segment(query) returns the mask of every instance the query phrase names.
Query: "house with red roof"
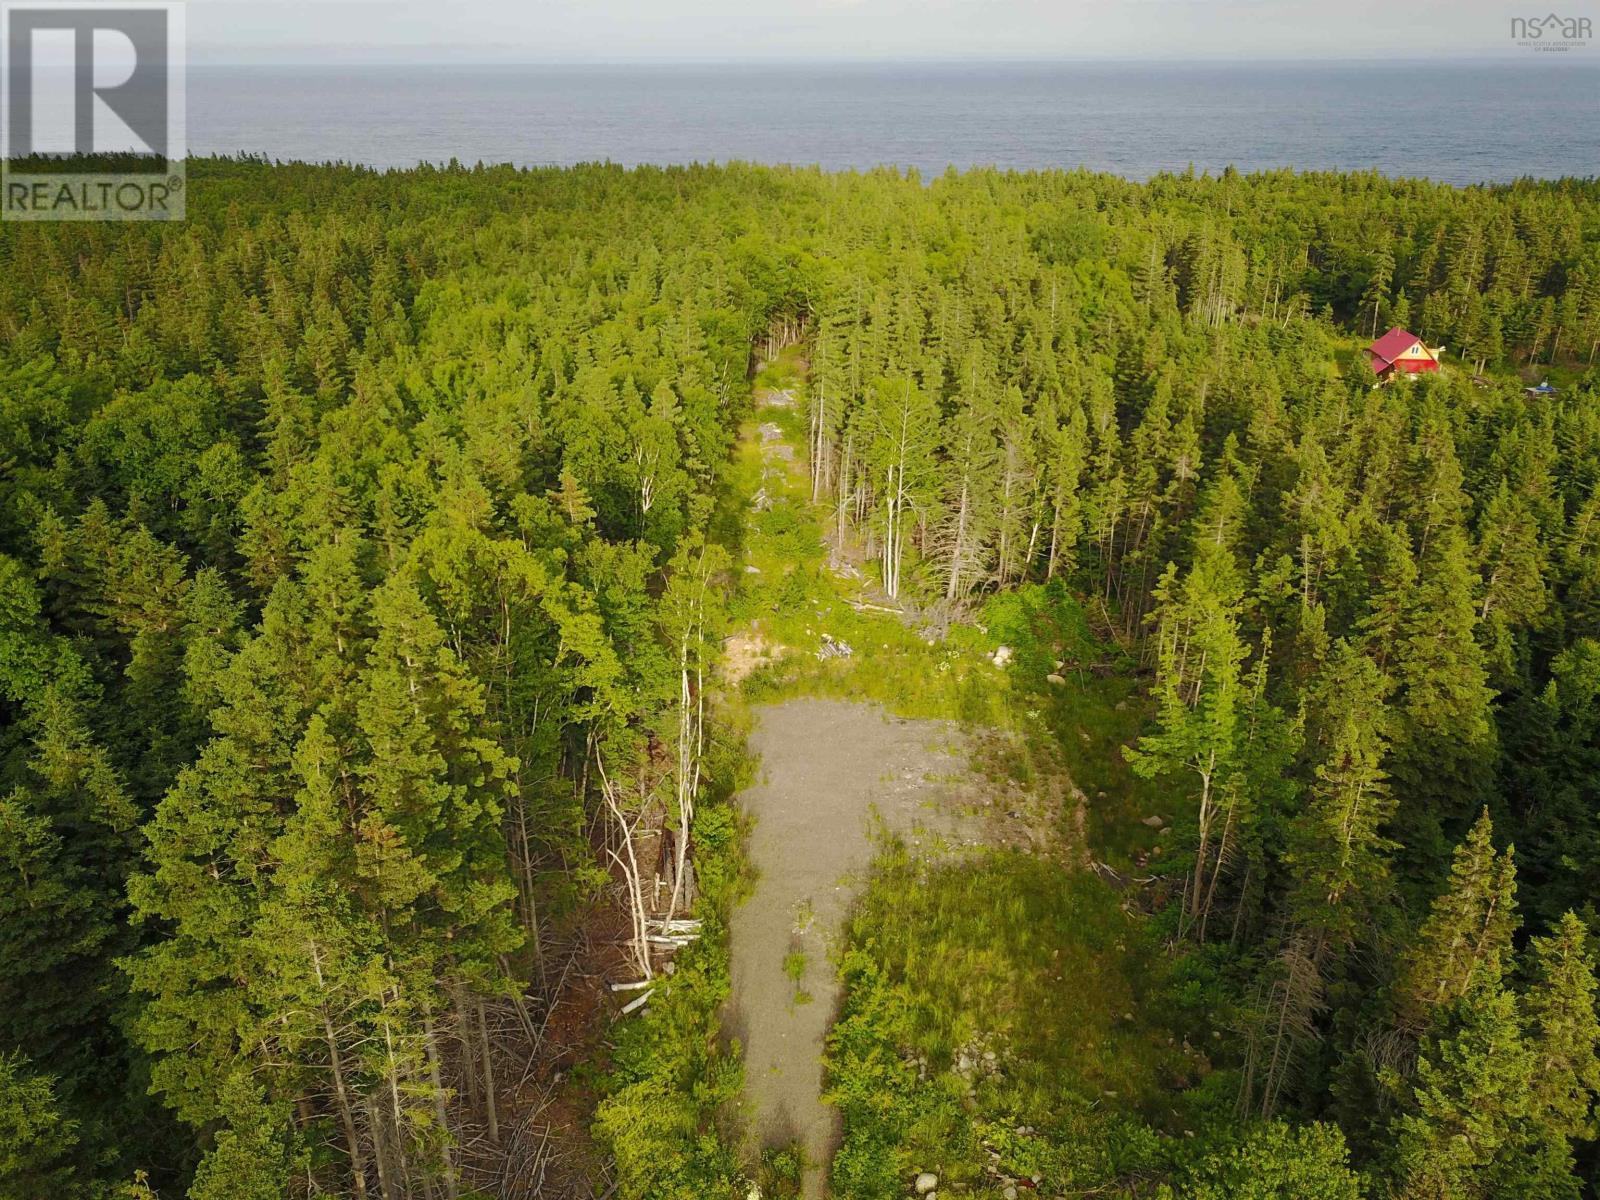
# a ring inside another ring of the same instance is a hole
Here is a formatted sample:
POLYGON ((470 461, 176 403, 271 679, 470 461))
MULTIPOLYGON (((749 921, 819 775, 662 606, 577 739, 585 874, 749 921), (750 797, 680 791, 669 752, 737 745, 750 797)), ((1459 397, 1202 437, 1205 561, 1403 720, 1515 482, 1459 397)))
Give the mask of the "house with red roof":
POLYGON ((1370 363, 1374 374, 1380 377, 1391 377, 1395 374, 1412 374, 1439 370, 1439 359, 1442 349, 1432 351, 1415 335, 1400 327, 1393 327, 1369 346, 1370 363))

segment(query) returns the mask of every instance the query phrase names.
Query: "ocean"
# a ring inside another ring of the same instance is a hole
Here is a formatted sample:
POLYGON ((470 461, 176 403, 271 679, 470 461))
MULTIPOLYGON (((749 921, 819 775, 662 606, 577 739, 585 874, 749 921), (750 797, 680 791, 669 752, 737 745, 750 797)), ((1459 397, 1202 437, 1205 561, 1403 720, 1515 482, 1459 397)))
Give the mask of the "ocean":
POLYGON ((855 169, 891 165, 932 175, 949 167, 1086 168, 1143 180, 1163 171, 1279 168, 1365 170, 1461 183, 1600 173, 1600 65, 1532 53, 1525 61, 1331 64, 769 65, 707 66, 192 66, 187 110, 192 153, 250 152, 284 160, 340 160, 387 168, 450 160, 531 165, 610 161, 630 166, 738 160, 855 169))

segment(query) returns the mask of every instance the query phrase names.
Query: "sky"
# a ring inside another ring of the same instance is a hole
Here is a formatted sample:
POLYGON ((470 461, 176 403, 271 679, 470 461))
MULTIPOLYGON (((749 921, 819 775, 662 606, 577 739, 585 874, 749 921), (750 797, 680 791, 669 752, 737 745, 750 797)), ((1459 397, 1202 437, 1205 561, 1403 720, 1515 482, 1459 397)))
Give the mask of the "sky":
MULTIPOLYGON (((1512 17, 1547 14, 1548 0, 427 0, 188 0, 191 63, 304 62, 492 62, 587 63, 848 60, 1068 60, 1095 59, 1199 60, 1442 58, 1516 54, 1510 31, 1512 17)), ((1553 0, 1560 15, 1586 16, 1600 30, 1600 0, 1553 0)), ((1592 41, 1573 56, 1600 62, 1600 42, 1592 41)))

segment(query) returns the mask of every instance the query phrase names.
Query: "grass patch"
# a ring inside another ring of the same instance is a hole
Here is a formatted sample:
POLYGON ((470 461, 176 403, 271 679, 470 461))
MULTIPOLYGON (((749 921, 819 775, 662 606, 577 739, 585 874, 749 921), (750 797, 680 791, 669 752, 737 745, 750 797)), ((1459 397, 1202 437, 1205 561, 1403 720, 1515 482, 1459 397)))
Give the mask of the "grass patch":
POLYGON ((764 1200, 792 1200, 801 1196, 804 1160, 801 1150, 794 1146, 769 1149, 763 1153, 758 1175, 758 1183, 764 1200))
MULTIPOLYGON (((846 1138, 834 1165, 834 1194, 862 1198, 901 1196, 915 1171, 934 1170, 944 1192, 1000 1197, 1009 1185, 1054 1194, 1140 1194, 1183 1163, 1212 1128, 1219 1095, 1232 1096, 1231 1073, 1212 1068, 1210 1011, 1195 998, 1212 993, 1160 944, 1159 924, 1124 910, 1121 895, 1059 857, 1001 850, 959 863, 931 866, 896 847, 886 852, 850 927, 841 967, 848 997, 827 1051, 830 1099, 842 1109, 846 1138)), ((1160 834, 1141 821, 1148 813, 1172 814, 1170 794, 1130 773, 1120 749, 1138 737, 1147 718, 1134 662, 1093 635, 1081 609, 1064 585, 1029 585, 990 600, 975 622, 939 647, 903 645, 888 661, 877 647, 869 674, 840 675, 840 694, 881 689, 890 678, 926 704, 1014 735, 984 739, 977 766, 1001 790, 1015 786, 1046 791, 1068 779, 1086 794, 1084 835, 1095 856, 1121 868, 1153 861, 1160 834), (1001 671, 988 658, 999 645, 1010 647, 1011 663, 1001 671)), ((1063 846, 1079 836, 1077 828, 1061 829, 1063 846)), ((1061 815, 1071 823, 1077 806, 1066 802, 1061 815)), ((815 688, 816 671, 795 673, 815 688)))
POLYGON ((785 956, 783 967, 784 974, 797 986, 803 978, 807 963, 807 955, 802 951, 793 951, 785 956))
POLYGON ((1116 1187, 1167 1163, 1167 1135, 1181 1132, 1183 1116, 1172 1097, 1209 1073, 1206 1057, 1189 1048, 1161 1009, 1166 958, 1141 920, 1122 911, 1114 894, 1091 877, 1021 853, 997 852, 969 862, 930 867, 895 847, 886 853, 852 924, 842 968, 848 991, 844 1010, 828 1042, 829 1095, 844 1117, 845 1139, 834 1165, 833 1192, 862 1200, 901 1195, 915 1170, 932 1170, 953 1190, 998 1197, 1009 1180, 1039 1178, 1052 1194, 1116 1187))
POLYGON ((756 390, 781 390, 797 388, 803 384, 805 374, 803 345, 796 343, 786 347, 772 360, 761 365, 753 381, 756 390))
POLYGON ((803 1006, 814 1002, 814 996, 801 985, 808 966, 808 957, 803 950, 793 950, 785 956, 783 964, 784 975, 794 984, 794 991, 790 1000, 791 1007, 803 1006))
POLYGON ((1041 724, 1059 751, 1061 766, 1087 798, 1087 840, 1095 856, 1124 871, 1144 864, 1155 870, 1174 844, 1143 821, 1153 814, 1172 819, 1177 801, 1172 780, 1143 780, 1133 774, 1121 752, 1145 731, 1149 711, 1137 664, 1115 645, 1095 638, 1081 605, 1059 581, 1048 585, 1028 585, 991 599, 981 616, 992 640, 1012 647, 1011 703, 1031 719, 1028 733, 1036 737, 1041 724))

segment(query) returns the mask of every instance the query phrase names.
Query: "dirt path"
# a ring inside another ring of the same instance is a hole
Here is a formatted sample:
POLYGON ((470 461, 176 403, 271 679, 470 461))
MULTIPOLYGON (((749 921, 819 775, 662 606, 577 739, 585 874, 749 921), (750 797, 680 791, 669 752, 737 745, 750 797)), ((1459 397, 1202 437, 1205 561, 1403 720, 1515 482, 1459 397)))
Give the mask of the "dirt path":
POLYGON ((726 1036, 738 1038, 744 1049, 746 1077, 744 1111, 750 1150, 798 1144, 806 1160, 803 1196, 824 1197, 827 1169, 840 1137, 838 1113, 821 1102, 823 1045, 841 999, 830 952, 875 851, 874 830, 880 825, 926 850, 955 849, 977 839, 979 822, 960 814, 966 756, 960 727, 950 722, 904 720, 873 705, 809 698, 759 708, 750 746, 763 763, 763 779, 741 797, 754 826, 746 849, 759 876, 751 897, 734 911, 731 928, 732 992, 722 1025, 726 1036))

